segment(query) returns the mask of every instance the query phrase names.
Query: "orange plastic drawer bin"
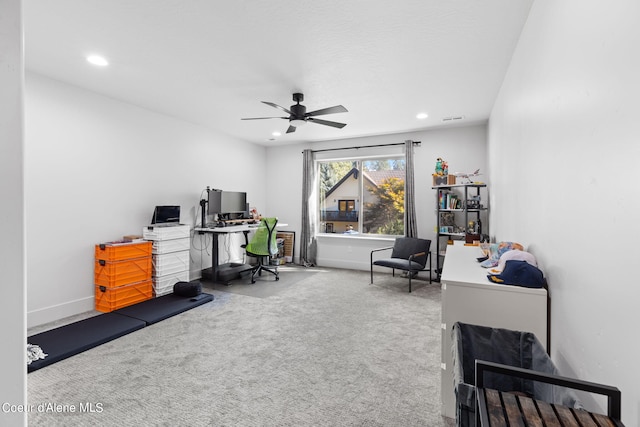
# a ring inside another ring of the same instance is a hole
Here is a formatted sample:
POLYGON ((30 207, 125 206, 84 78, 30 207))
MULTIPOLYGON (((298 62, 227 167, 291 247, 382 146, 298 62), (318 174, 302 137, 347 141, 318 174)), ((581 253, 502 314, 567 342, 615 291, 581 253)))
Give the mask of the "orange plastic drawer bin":
POLYGON ((94 278, 94 283, 99 286, 103 286, 111 288, 151 279, 152 269, 152 262, 151 257, 145 257, 131 260, 110 262, 100 259, 95 259, 94 278))
POLYGON ((146 242, 127 243, 121 242, 109 242, 95 245, 95 259, 99 259, 111 262, 114 261, 120 261, 145 257, 151 255, 152 251, 152 244, 151 240, 146 242))
POLYGON ((151 279, 143 282, 133 283, 126 285, 112 288, 96 285, 95 290, 95 310, 102 312, 110 312, 114 310, 148 300, 153 297, 153 288, 151 279))

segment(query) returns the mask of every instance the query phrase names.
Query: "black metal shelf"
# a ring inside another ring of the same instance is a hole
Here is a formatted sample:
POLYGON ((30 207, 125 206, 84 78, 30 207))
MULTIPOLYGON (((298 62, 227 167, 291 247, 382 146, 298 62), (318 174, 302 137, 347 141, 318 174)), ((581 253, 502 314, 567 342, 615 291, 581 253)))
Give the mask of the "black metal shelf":
MULTIPOLYGON (((452 238, 458 239, 465 238, 467 234, 466 232, 441 232, 442 227, 441 222, 441 213, 451 213, 464 215, 464 226, 466 230, 470 215, 479 221, 481 213, 489 211, 489 208, 485 206, 468 208, 466 206, 470 197, 480 196, 480 190, 487 187, 486 184, 472 184, 459 184, 432 186, 432 189, 436 190, 436 205, 437 225, 436 252, 438 255, 436 258, 436 269, 438 272, 438 281, 444 259, 443 251, 441 245, 441 239, 446 237, 449 241, 452 238), (441 190, 451 190, 453 189, 459 189, 463 190, 463 207, 456 209, 444 209, 440 207, 440 200, 441 190), (469 189, 472 189, 471 195, 469 189)), ((487 234, 488 228, 485 224, 486 228, 482 230, 483 234, 487 234)), ((444 247, 446 248, 446 242, 444 247)))

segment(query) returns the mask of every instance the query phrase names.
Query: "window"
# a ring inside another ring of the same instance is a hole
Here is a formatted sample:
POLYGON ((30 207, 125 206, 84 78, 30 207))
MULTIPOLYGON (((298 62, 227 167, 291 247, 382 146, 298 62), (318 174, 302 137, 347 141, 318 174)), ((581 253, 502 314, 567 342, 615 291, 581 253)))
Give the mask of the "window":
POLYGON ((390 157, 340 160, 326 160, 318 162, 319 188, 320 230, 327 232, 353 234, 404 235, 404 209, 405 159, 403 155, 390 157))
POLYGON ((338 205, 339 203, 339 211, 346 212, 354 211, 355 209, 355 200, 339 200, 338 205))

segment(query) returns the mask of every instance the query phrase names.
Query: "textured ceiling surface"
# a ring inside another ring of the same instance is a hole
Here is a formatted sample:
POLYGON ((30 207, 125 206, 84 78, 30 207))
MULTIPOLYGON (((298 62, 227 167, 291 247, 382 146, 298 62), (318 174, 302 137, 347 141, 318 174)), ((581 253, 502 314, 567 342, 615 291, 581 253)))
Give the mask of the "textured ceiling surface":
POLYGON ((402 0, 397 2, 328 0, 227 1, 190 0, 24 0, 25 66, 31 71, 96 92, 220 131, 233 137, 265 145, 325 140, 417 130, 446 125, 444 117, 465 116, 464 123, 486 122, 533 0, 402 0), (298 128, 295 133, 285 134, 289 121, 280 119, 242 121, 243 117, 281 117, 283 112, 259 101, 267 101, 290 108, 294 92, 303 92, 308 111, 342 104, 349 112, 321 116, 327 120, 348 123, 343 129, 313 124, 298 128), (89 53, 103 54, 111 64, 105 68, 97 68, 84 61, 89 53), (418 112, 429 113, 427 120, 415 119, 418 112), (283 133, 273 138, 274 131, 283 133))

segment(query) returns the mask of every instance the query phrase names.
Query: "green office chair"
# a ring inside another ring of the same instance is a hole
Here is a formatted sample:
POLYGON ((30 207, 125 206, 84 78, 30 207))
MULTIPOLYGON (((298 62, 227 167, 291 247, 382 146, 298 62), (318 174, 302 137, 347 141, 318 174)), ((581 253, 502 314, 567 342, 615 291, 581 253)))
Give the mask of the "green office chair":
POLYGON ((262 275, 262 271, 267 271, 275 276, 275 280, 279 280, 279 275, 277 266, 270 266, 271 260, 278 252, 275 230, 278 218, 262 218, 260 226, 257 229, 251 240, 246 246, 246 254, 257 258, 258 264, 253 268, 251 278, 251 283, 255 283, 255 275, 262 275))

